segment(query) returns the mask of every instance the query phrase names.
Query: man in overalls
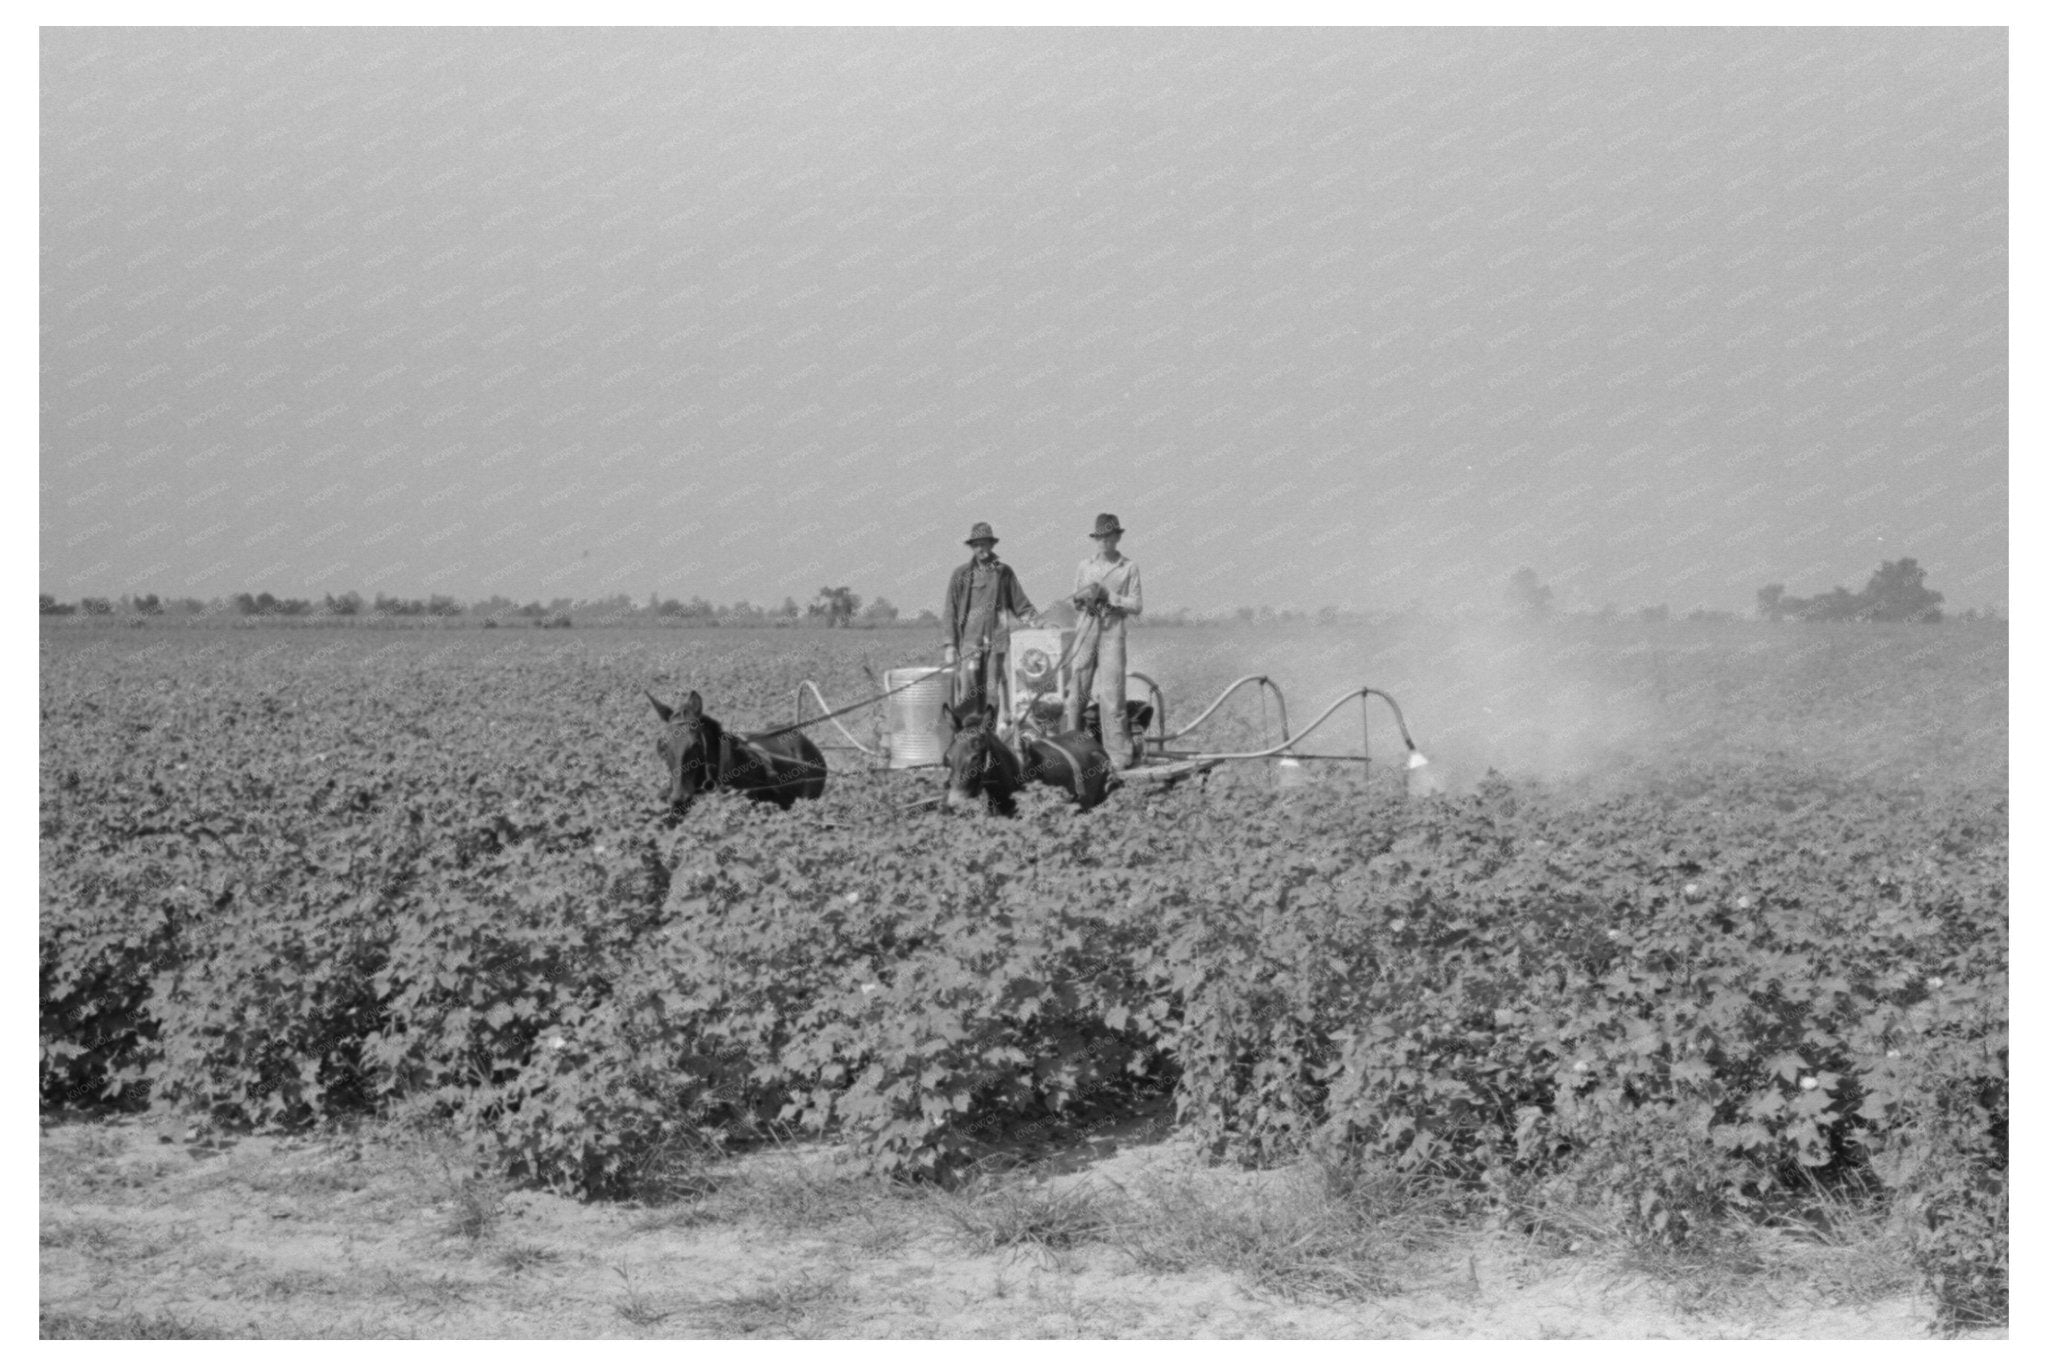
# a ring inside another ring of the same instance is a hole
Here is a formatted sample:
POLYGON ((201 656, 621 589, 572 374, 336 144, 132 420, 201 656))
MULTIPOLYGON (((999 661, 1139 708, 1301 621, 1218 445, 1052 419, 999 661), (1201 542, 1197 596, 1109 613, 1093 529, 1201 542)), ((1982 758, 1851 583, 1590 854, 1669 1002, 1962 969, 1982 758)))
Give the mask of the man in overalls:
POLYGON ((1094 556, 1079 565, 1072 602, 1081 615, 1071 657, 1072 680, 1066 703, 1065 728, 1080 729, 1092 689, 1099 707, 1103 744, 1119 768, 1129 768, 1136 761, 1126 710, 1125 619, 1142 614, 1142 592, 1136 563, 1118 552, 1122 529, 1114 513, 1097 515, 1091 537, 1098 547, 1094 556))
POLYGON ((998 540, 988 522, 975 523, 966 542, 974 550, 973 558, 953 572, 949 581, 944 619, 950 633, 945 663, 956 668, 954 702, 960 705, 997 705, 994 696, 1007 654, 1008 635, 1005 612, 1038 625, 1042 622, 1011 568, 997 558, 994 548, 998 540))

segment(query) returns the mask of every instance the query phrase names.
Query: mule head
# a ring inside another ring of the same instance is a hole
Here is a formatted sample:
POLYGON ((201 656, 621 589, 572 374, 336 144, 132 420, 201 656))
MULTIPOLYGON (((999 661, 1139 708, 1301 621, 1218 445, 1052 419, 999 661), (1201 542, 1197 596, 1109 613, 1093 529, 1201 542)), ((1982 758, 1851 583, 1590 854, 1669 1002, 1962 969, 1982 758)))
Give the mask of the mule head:
POLYGON ((655 746, 667 773, 666 800, 672 814, 681 815, 699 793, 713 785, 709 759, 716 739, 711 732, 714 724, 704 717, 701 697, 693 689, 681 703, 672 707, 647 694, 664 726, 655 746))
POLYGON ((997 712, 986 705, 966 706, 945 705, 942 710, 954 726, 954 734, 944 755, 944 762, 948 770, 947 806, 954 809, 970 805, 988 789, 1002 786, 1002 759, 1008 754, 995 732, 997 712))

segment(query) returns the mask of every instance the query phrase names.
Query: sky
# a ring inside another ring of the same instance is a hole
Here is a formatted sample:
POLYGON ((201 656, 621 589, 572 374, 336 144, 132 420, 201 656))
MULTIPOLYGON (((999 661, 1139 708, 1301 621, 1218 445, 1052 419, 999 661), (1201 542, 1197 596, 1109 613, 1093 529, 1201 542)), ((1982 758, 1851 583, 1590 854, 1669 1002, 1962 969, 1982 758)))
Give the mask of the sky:
POLYGON ((1566 607, 1750 608, 1766 582, 1802 595, 1861 585, 1881 561, 1912 555, 1955 608, 2008 601, 2008 43, 2001 29, 854 29, 44 29, 41 34, 39 590, 56 595, 366 594, 780 601, 840 584, 911 610, 938 605, 971 523, 984 520, 1041 607, 1068 592, 1096 513, 1119 515, 1152 612, 1499 607, 1513 571, 1531 567, 1566 607))

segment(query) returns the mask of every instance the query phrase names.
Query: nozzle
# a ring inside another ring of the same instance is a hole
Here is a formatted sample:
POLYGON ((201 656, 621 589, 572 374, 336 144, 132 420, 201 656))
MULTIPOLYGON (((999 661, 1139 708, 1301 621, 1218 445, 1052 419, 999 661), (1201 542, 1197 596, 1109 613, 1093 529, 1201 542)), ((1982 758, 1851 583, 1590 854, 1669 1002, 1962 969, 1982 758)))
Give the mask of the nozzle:
POLYGON ((1411 750, 1406 765, 1407 769, 1411 771, 1423 768, 1429 764, 1429 760, 1419 751, 1411 750))

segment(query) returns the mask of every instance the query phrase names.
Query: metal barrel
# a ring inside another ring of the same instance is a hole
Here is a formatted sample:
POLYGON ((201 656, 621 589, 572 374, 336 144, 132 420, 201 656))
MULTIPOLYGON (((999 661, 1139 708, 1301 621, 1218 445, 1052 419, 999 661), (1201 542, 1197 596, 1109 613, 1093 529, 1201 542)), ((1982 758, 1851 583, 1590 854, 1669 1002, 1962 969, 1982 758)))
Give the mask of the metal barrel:
POLYGON ((938 764, 943 760, 948 739, 948 724, 941 709, 951 698, 951 669, 928 666, 890 670, 885 674, 884 687, 894 693, 887 699, 888 745, 888 767, 896 769, 938 764))

